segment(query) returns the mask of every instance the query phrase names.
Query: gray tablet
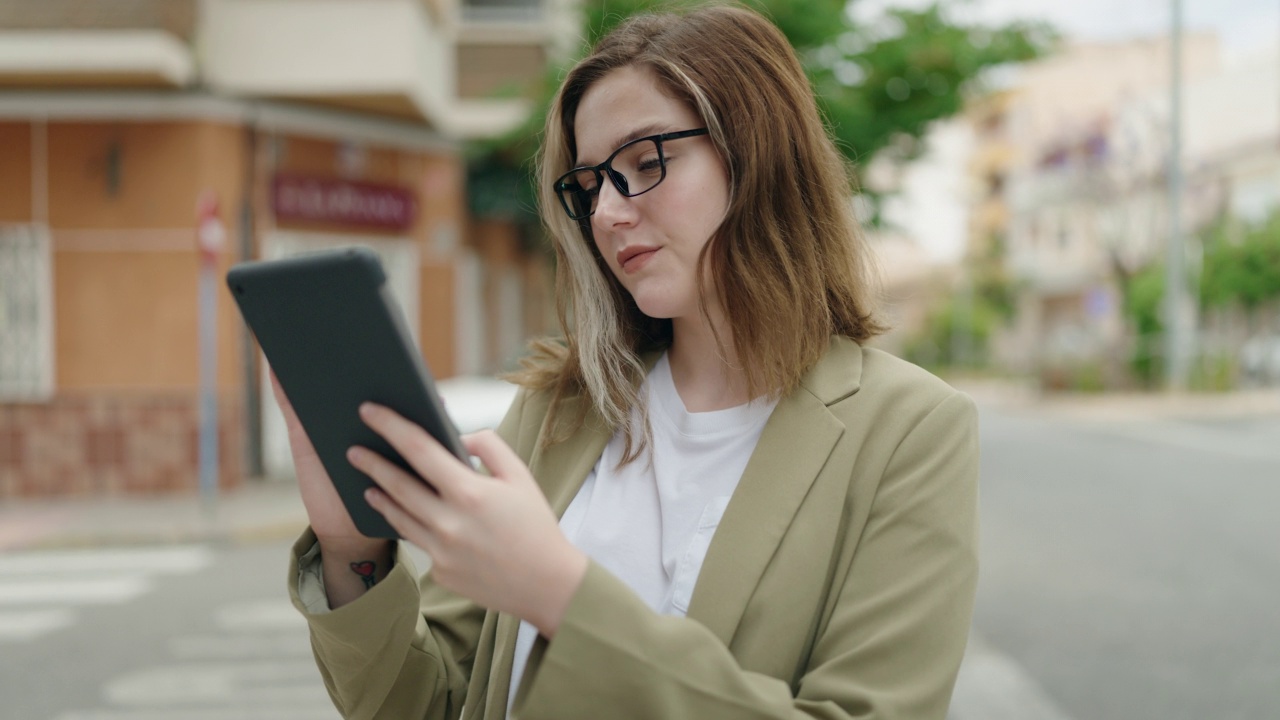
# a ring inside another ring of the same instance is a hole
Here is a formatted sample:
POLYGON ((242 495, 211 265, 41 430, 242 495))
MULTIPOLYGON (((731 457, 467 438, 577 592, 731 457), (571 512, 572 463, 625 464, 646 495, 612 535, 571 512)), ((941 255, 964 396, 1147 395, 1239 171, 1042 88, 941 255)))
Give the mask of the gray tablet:
POLYGON ((240 263, 228 272, 227 283, 248 326, 252 330, 357 528, 368 537, 397 538, 396 530, 363 500, 363 492, 374 483, 346 460, 346 450, 355 444, 370 448, 416 476, 406 461, 358 417, 358 405, 367 401, 384 404, 425 429, 455 455, 466 462, 470 460, 434 389, 434 382, 410 336, 376 254, 369 249, 352 247, 278 260, 240 263))

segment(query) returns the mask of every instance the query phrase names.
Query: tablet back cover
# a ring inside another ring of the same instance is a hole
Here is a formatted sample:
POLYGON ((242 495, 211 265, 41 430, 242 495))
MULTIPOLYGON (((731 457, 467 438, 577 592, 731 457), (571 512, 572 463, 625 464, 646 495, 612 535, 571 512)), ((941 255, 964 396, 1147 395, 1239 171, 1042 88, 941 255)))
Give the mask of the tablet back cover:
POLYGON ((347 462, 347 448, 357 444, 374 450, 412 474, 417 475, 392 447, 359 419, 358 406, 367 400, 389 407, 424 428, 460 458, 467 457, 455 430, 440 404, 432 380, 406 328, 376 254, 364 248, 346 248, 278 260, 243 263, 231 269, 226 279, 245 319, 250 326, 358 529, 369 537, 397 538, 395 530, 363 500, 363 492, 374 483, 347 462))

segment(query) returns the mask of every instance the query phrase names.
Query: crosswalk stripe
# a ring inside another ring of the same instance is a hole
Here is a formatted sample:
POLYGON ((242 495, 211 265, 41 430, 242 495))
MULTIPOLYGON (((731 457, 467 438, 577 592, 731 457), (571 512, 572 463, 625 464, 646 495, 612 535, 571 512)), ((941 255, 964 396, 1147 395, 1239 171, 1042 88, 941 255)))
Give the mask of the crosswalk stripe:
POLYGON ((193 709, 189 708, 152 710, 93 710, 68 712, 57 716, 56 720, 339 720, 339 713, 327 700, 322 704, 318 703, 284 708, 249 708, 239 707, 219 709, 193 709))
POLYGON ((113 705, 136 706, 180 705, 194 707, 214 705, 261 706, 303 703, 326 697, 318 670, 312 660, 295 659, 269 662, 212 662, 182 663, 153 667, 125 675, 109 682, 104 688, 104 694, 113 705))
POLYGON ((263 636, 234 635, 225 637, 197 636, 185 636, 174 638, 170 644, 170 651, 177 658, 187 660, 205 659, 298 657, 311 658, 312 653, 305 634, 298 634, 263 636))
POLYGON ((150 583, 142 577, 132 576, 124 576, 113 578, 70 580, 7 581, 0 583, 0 605, 29 605, 55 603, 74 605, 116 603, 133 599, 150 589, 150 583))
POLYGON ((204 545, 185 546, 113 549, 24 551, 19 553, 0 553, 0 577, 113 572, 183 573, 199 571, 212 561, 212 551, 204 545))
POLYGON ((64 609, 9 612, 0 612, 0 644, 9 641, 26 641, 69 625, 74 621, 74 614, 64 609))
POLYGON ((232 631, 255 631, 306 627, 306 620, 286 599, 279 599, 248 601, 231 604, 220 608, 215 615, 215 621, 220 629, 232 631))

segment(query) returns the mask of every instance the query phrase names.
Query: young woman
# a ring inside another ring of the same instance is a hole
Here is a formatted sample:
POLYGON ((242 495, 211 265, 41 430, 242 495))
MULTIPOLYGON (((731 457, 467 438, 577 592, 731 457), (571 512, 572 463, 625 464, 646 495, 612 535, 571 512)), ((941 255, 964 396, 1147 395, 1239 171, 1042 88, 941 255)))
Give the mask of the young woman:
POLYGON ((805 75, 783 35, 766 20, 745 9, 714 7, 686 14, 636 17, 609 35, 567 77, 548 118, 541 166, 544 215, 556 245, 564 341, 539 343, 518 380, 523 388, 499 429, 465 438, 487 473, 457 461, 418 427, 380 406, 361 408, 366 422, 392 443, 437 492, 365 449, 351 448, 349 460, 378 483, 367 498, 404 537, 429 553, 433 566, 422 580, 391 544, 358 535, 295 419, 289 420, 296 465, 312 528, 296 545, 291 592, 310 625, 316 658, 333 700, 347 718, 653 718, 944 718, 969 628, 976 578, 977 427, 972 401, 918 368, 862 345, 882 329, 871 316, 867 250, 852 213, 846 169, 823 126, 805 75))

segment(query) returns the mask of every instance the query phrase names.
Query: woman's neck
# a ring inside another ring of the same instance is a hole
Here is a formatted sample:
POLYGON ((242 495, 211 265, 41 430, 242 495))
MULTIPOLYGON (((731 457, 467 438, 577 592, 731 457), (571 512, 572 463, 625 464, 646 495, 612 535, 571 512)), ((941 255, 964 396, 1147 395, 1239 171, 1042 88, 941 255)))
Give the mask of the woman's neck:
POLYGON ((731 335, 725 322, 718 323, 717 328, 726 346, 722 349, 717 346, 711 325, 700 315, 693 318, 677 318, 673 320, 673 339, 668 355, 673 382, 688 412, 707 412, 739 406, 752 400, 746 388, 746 376, 734 353, 731 335))

